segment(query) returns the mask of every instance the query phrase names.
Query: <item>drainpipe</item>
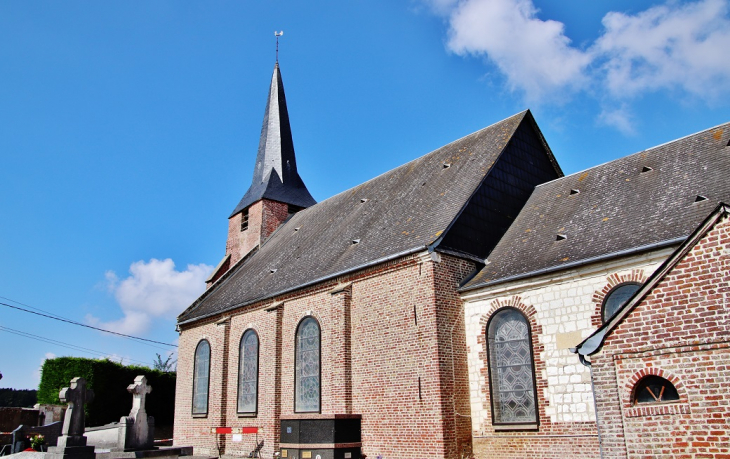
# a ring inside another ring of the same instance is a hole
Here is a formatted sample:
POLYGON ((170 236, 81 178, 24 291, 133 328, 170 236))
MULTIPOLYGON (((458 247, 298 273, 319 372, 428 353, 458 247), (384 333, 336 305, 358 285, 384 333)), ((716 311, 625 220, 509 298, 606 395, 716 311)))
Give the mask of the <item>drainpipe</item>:
POLYGON ((599 443, 599 448, 600 458, 603 459, 604 457, 601 436, 601 432, 599 420, 599 413, 596 400, 596 394, 595 390, 594 379, 591 362, 586 359, 584 355, 579 353, 578 356, 580 361, 584 366, 588 367, 590 372, 591 386, 593 396, 594 410, 596 418, 596 424, 599 443))

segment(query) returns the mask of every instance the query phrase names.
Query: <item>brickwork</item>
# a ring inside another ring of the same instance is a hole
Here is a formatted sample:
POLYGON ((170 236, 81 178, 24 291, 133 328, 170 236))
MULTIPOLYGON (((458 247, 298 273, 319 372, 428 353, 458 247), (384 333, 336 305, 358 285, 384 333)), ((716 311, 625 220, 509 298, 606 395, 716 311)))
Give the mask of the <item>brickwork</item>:
POLYGON ((388 458, 460 458, 464 450, 471 451, 471 440, 466 351, 462 303, 456 290, 460 281, 473 272, 474 264, 449 256, 438 257, 425 254, 406 257, 264 302, 254 304, 199 323, 181 326, 176 407, 175 445, 195 445, 197 454, 224 454, 244 457, 253 449, 256 437, 244 435, 243 442, 232 442, 230 434, 218 443, 208 429, 225 422, 227 427, 259 427, 259 440, 265 440, 263 455, 271 457, 279 444, 278 424, 281 416, 324 416, 338 414, 362 414, 363 452, 372 458, 380 454, 388 458), (316 318, 321 328, 321 413, 299 414, 294 411, 295 335, 298 324, 307 315, 316 318), (240 416, 236 411, 240 338, 247 329, 255 329, 260 341, 258 413, 254 416, 240 416), (196 344, 205 336, 212 348, 211 388, 209 417, 199 419, 191 416, 192 358, 196 344), (228 335, 227 355, 222 359, 227 330, 228 335), (226 384, 221 383, 227 366, 226 384))
MULTIPOLYGON (((288 205, 283 203, 264 199, 256 202, 248 207, 248 228, 242 231, 241 225, 244 212, 240 212, 229 218, 228 235, 226 245, 226 254, 231 254, 230 266, 232 266, 253 249, 265 241, 288 217, 288 205)), ((221 268, 221 273, 226 272, 221 268)))
POLYGON ((671 254, 672 248, 650 253, 589 265, 577 270, 518 281, 463 295, 464 299, 472 422, 475 454, 481 458, 499 457, 521 459, 526 458, 579 457, 584 458, 599 457, 598 433, 596 428, 593 394, 589 369, 583 366, 569 349, 594 332, 597 309, 599 322, 602 297, 614 286, 628 280, 643 279, 671 254), (530 323, 537 392, 538 428, 528 431, 504 431, 493 427, 486 341, 486 328, 489 320, 495 312, 504 307, 514 307, 523 313, 530 323))
POLYGON ((725 392, 730 383, 730 313, 727 306, 730 295, 730 221, 725 217, 694 246, 607 337, 601 352, 591 358, 604 454, 611 458, 674 457, 730 458, 730 428, 726 420, 730 417, 730 399, 725 392), (636 404, 634 390, 638 382, 647 375, 658 375, 672 382, 680 397, 679 401, 654 404, 636 404))

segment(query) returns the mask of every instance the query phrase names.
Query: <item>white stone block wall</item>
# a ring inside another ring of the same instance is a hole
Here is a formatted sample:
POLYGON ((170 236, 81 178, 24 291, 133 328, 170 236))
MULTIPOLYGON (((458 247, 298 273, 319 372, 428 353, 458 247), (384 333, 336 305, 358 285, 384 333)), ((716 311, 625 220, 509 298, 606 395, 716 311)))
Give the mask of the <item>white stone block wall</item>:
POLYGON ((464 301, 468 352, 472 425, 474 433, 480 436, 490 429, 492 421, 490 408, 485 402, 484 393, 488 391, 488 384, 483 340, 479 340, 479 336, 484 334, 486 321, 495 309, 495 301, 504 304, 518 296, 521 303, 535 309, 535 321, 543 330, 538 339, 543 346, 543 351, 534 357, 545 363, 545 368, 541 371, 536 370, 536 378, 546 380, 547 385, 538 396, 538 402, 544 409, 546 418, 552 424, 576 422, 595 422, 595 415, 590 370, 579 362, 578 357, 569 350, 591 334, 597 327, 592 325, 601 303, 595 299, 608 286, 617 282, 616 277, 627 278, 632 275, 636 278, 638 272, 644 280, 666 259, 674 248, 670 247, 641 255, 620 258, 536 277, 528 278, 464 293, 462 297, 464 301))

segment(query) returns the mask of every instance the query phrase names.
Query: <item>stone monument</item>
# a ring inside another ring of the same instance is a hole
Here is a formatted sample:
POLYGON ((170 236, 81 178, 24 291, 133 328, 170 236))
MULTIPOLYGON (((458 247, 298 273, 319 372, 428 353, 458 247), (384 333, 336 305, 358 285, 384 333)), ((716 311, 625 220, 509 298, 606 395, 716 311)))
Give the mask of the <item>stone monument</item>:
POLYGON ((131 411, 129 416, 125 416, 120 419, 120 425, 118 443, 119 447, 126 451, 135 450, 152 449, 154 440, 154 418, 146 414, 145 405, 146 395, 152 391, 152 387, 147 385, 146 376, 140 375, 135 378, 134 383, 128 386, 127 389, 133 396, 133 402, 131 411))
POLYGON ((86 388, 86 379, 79 377, 71 379, 70 387, 63 388, 59 395, 60 400, 68 405, 64 418, 62 430, 56 447, 51 447, 46 455, 46 459, 95 459, 94 446, 87 446, 87 440, 84 435, 85 419, 84 406, 93 400, 94 395, 93 391, 86 388))

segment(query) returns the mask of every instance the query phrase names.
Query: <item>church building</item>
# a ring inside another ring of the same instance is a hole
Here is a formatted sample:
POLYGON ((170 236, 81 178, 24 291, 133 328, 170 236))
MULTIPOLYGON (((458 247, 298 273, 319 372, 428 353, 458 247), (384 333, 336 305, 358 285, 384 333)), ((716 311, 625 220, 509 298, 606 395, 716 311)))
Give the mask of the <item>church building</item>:
POLYGON ((458 457, 472 449, 468 370, 462 301, 457 290, 491 252, 537 185, 563 175, 529 111, 522 112, 434 151, 320 203, 315 203, 298 174, 280 68, 275 66, 251 185, 229 218, 225 257, 210 277, 206 292, 178 317, 180 333, 174 443, 194 446, 199 454, 246 456, 263 441, 262 452, 269 457, 276 451, 288 458, 357 458, 362 454, 391 458, 458 457), (231 435, 210 433, 215 427, 256 430, 256 434, 231 435))
MULTIPOLYGON (((601 393, 608 374, 599 382, 571 350, 615 316, 721 201, 730 202, 730 123, 725 124, 536 186, 527 203, 487 259, 483 268, 460 289, 465 309, 474 451, 480 457, 539 458, 574 458, 623 457, 600 452, 607 426, 597 426, 594 392, 601 393)), ((659 340, 649 347, 661 347, 668 334, 655 330, 645 338, 659 340)), ((680 325, 667 321, 661 325, 671 331, 680 325)), ((730 321, 720 334, 730 339, 730 321)), ((700 268, 691 275, 705 276, 700 268)), ((723 272, 727 283, 730 273, 723 272)), ((638 455, 630 457, 666 457, 638 455)))
MULTIPOLYGON (((564 177, 530 111, 518 113, 317 204, 299 175, 279 63, 273 72, 252 181, 229 217, 225 255, 207 281, 207 290, 178 317, 179 339, 174 444, 194 446, 196 454, 248 457, 254 451, 291 459, 440 458, 590 458, 602 457, 602 432, 609 432, 612 447, 622 451, 619 423, 633 425, 626 413, 634 398, 615 400, 613 356, 622 355, 620 336, 633 333, 615 318, 633 317, 655 304, 647 300, 656 271, 667 264, 720 202, 730 202, 730 123, 564 177), (605 340, 606 356, 587 344, 597 333, 605 340), (589 355, 602 366, 592 375, 589 355)), ((669 408, 670 416, 692 410, 687 389, 675 389, 688 408, 669 408)), ((645 339, 662 336, 657 329, 637 328, 645 339)), ((727 319, 713 333, 730 339, 727 319)), ((625 351, 649 352, 645 358, 658 360, 656 352, 638 346, 625 351)), ((648 375, 677 375, 682 372, 674 368, 648 375)), ((675 347, 698 346, 695 341, 679 341, 675 347)), ((658 318, 670 313, 657 306, 658 318)), ((646 369, 624 375, 634 379, 646 369)))

